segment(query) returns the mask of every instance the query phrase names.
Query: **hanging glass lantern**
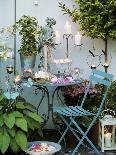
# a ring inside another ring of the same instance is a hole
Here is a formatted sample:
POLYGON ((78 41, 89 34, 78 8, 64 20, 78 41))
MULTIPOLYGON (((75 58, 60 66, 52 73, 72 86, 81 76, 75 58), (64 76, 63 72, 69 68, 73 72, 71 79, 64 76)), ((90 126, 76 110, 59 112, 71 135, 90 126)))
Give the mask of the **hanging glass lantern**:
POLYGON ((100 118, 99 127, 99 143, 98 143, 101 148, 102 152, 104 152, 106 150, 116 150, 116 128, 115 130, 116 126, 116 118, 112 117, 112 115, 105 115, 101 120, 100 118))

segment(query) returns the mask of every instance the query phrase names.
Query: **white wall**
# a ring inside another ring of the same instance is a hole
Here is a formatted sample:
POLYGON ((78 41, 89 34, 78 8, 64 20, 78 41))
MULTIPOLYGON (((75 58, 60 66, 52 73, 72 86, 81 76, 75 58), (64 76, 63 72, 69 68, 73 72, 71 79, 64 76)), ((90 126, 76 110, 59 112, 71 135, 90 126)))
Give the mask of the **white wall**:
MULTIPOLYGON (((44 25, 46 17, 53 17, 56 19, 57 23, 54 28, 60 32, 61 36, 63 35, 64 29, 64 25, 67 20, 71 22, 72 28, 72 34, 75 34, 77 29, 80 27, 73 23, 72 23, 70 18, 66 15, 67 16, 63 16, 61 10, 58 6, 58 1, 56 0, 37 0, 39 1, 39 5, 38 6, 34 6, 33 2, 35 1, 33 0, 17 0, 17 20, 23 15, 28 15, 35 16, 38 20, 40 25, 44 25)), ((80 49, 79 47, 74 47, 73 43, 74 43, 72 39, 70 42, 70 48, 71 52, 70 57, 73 61, 73 66, 77 66, 83 69, 84 71, 84 77, 87 78, 91 71, 86 62, 86 58, 88 54, 89 49, 92 50, 93 42, 90 38, 84 37, 83 38, 83 46, 81 50, 80 49)), ((0 0, 0 28, 6 26, 12 25, 14 22, 14 0, 0 0)), ((111 52, 114 50, 116 50, 116 42, 111 40, 109 40, 108 43, 108 50, 109 52, 112 56, 112 60, 109 68, 109 72, 115 75, 115 78, 113 79, 116 79, 116 62, 115 64, 116 58, 116 53, 111 52)), ((55 59, 56 58, 60 58, 65 56, 65 44, 61 44, 63 45, 58 46, 54 52, 53 51, 55 59)), ((102 40, 96 39, 95 40, 95 45, 96 53, 100 53, 102 48, 103 50, 104 48, 104 43, 102 40)), ((66 1, 62 0, 59 0, 65 3, 67 3, 68 6, 72 6, 73 5, 73 1, 71 0, 66 1)), ((32 101, 36 104, 37 103, 36 98, 37 97, 31 97, 28 99, 32 101)), ((18 69, 20 65, 19 56, 17 53, 17 67, 18 69)), ((17 39, 17 48, 19 48, 19 43, 17 39)), ((99 67, 102 69, 103 69, 103 67, 99 67)), ((31 90, 27 90, 30 91, 31 94, 31 90)))
MULTIPOLYGON (((71 22, 72 28, 72 33, 75 34, 77 29, 80 27, 73 23, 72 23, 70 18, 67 16, 69 15, 63 16, 61 10, 58 6, 58 1, 56 0, 38 0, 39 4, 40 5, 36 6, 34 4, 34 0, 17 0, 17 21, 23 14, 28 15, 35 16, 38 20, 40 25, 44 25, 46 17, 53 17, 56 19, 57 23, 54 28, 60 32, 61 36, 63 35, 64 27, 64 25, 67 20, 71 22)), ((74 48, 73 41, 69 41, 71 42, 70 47, 71 52, 70 57, 73 61, 73 66, 78 66, 84 69, 84 76, 87 78, 91 70, 89 68, 86 62, 86 58, 88 54, 89 49, 93 50, 92 49, 92 42, 93 42, 90 38, 84 37, 83 38, 83 46, 81 50, 77 47, 74 48)), ((14 23, 14 0, 0 0, 0 27, 3 27, 11 25, 14 23)), ((109 72, 113 73, 115 76, 115 80, 116 78, 116 72, 115 65, 116 53, 111 52, 116 49, 116 42, 114 41, 109 40, 108 45, 108 49, 112 56, 112 60, 109 68, 109 72)), ((64 57, 65 55, 65 44, 63 41, 63 44, 58 47, 57 47, 56 51, 53 52, 55 58, 64 57)), ((101 51, 101 49, 104 49, 104 42, 101 40, 96 39, 95 42, 96 53, 102 52, 101 51)), ((61 0, 62 2, 67 3, 68 6, 72 6, 73 5, 73 1, 72 0, 68 1, 61 0)), ((19 67, 19 62, 20 64, 19 58, 16 59, 18 59, 17 63, 17 67, 19 67)), ((18 49, 20 45, 18 43, 19 41, 17 40, 17 47, 18 49)))

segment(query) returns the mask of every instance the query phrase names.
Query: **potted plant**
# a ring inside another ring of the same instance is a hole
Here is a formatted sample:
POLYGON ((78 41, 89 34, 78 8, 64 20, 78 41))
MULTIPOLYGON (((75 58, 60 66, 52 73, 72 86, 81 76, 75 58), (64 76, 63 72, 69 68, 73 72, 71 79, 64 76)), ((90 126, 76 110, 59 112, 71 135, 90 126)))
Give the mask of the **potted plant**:
POLYGON ((8 152, 9 155, 12 152, 16 153, 20 150, 24 150, 23 151, 27 149, 27 142, 29 139, 29 135, 30 131, 34 132, 36 128, 37 131, 38 129, 38 133, 41 133, 40 129, 40 125, 42 121, 43 121, 41 117, 35 113, 35 109, 34 106, 33 106, 20 97, 17 97, 16 101, 10 100, 9 100, 2 95, 0 95, 0 151, 3 155, 4 154, 8 152))
MULTIPOLYGON (((82 100, 86 89, 89 81, 87 80, 83 80, 82 83, 76 85, 64 87, 63 90, 64 97, 65 103, 67 106, 73 106, 80 105, 80 104, 82 100)), ((87 95, 87 100, 94 98, 94 96, 95 96, 97 92, 96 88, 91 86, 87 95)))
POLYGON ((21 37, 21 45, 19 50, 18 50, 20 54, 21 62, 21 67, 24 68, 28 69, 30 68, 34 68, 35 65, 36 55, 38 51, 37 41, 38 33, 39 35, 38 23, 37 19, 34 17, 23 15, 25 16, 23 16, 15 23, 17 24, 13 26, 19 33, 19 34, 21 37))

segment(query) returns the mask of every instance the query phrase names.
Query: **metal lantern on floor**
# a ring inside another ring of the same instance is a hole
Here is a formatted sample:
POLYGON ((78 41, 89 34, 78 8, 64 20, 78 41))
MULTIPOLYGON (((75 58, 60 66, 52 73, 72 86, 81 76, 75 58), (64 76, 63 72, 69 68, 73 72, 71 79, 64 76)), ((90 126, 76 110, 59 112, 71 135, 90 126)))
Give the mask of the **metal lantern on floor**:
POLYGON ((112 117, 112 115, 105 115, 101 120, 100 118, 99 125, 99 141, 98 143, 101 148, 102 152, 104 152, 104 150, 116 150, 116 129, 115 131, 116 125, 116 118, 112 117))

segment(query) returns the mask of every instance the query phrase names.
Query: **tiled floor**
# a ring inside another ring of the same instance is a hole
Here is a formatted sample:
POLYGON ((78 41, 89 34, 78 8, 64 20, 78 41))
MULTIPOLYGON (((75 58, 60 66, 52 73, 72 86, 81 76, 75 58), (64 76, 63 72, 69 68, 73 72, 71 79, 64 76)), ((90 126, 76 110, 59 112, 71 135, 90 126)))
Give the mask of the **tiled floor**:
MULTIPOLYGON (((96 153, 92 150, 89 148, 88 148, 84 149, 86 148, 82 148, 77 152, 78 153, 74 155, 96 155, 96 153)), ((104 153, 100 153, 100 155, 116 155, 116 151, 105 151, 104 153)), ((58 155, 71 155, 72 153, 71 154, 71 149, 64 152, 63 150, 62 152, 55 154, 58 155)))
MULTIPOLYGON (((75 155, 96 155, 96 153, 92 150, 90 148, 86 148, 85 150, 85 148, 81 148, 75 155)), ((72 149, 67 149, 67 151, 60 151, 59 153, 53 154, 56 155, 72 155, 71 150, 72 149)), ((106 151, 106 152, 99 154, 102 155, 116 155, 116 151, 106 151)), ((27 155, 27 154, 23 152, 24 153, 20 153, 16 155, 27 155)), ((6 154, 9 155, 15 155, 13 154, 9 153, 11 154, 6 154)), ((2 155, 1 153, 0 155, 2 155)))

